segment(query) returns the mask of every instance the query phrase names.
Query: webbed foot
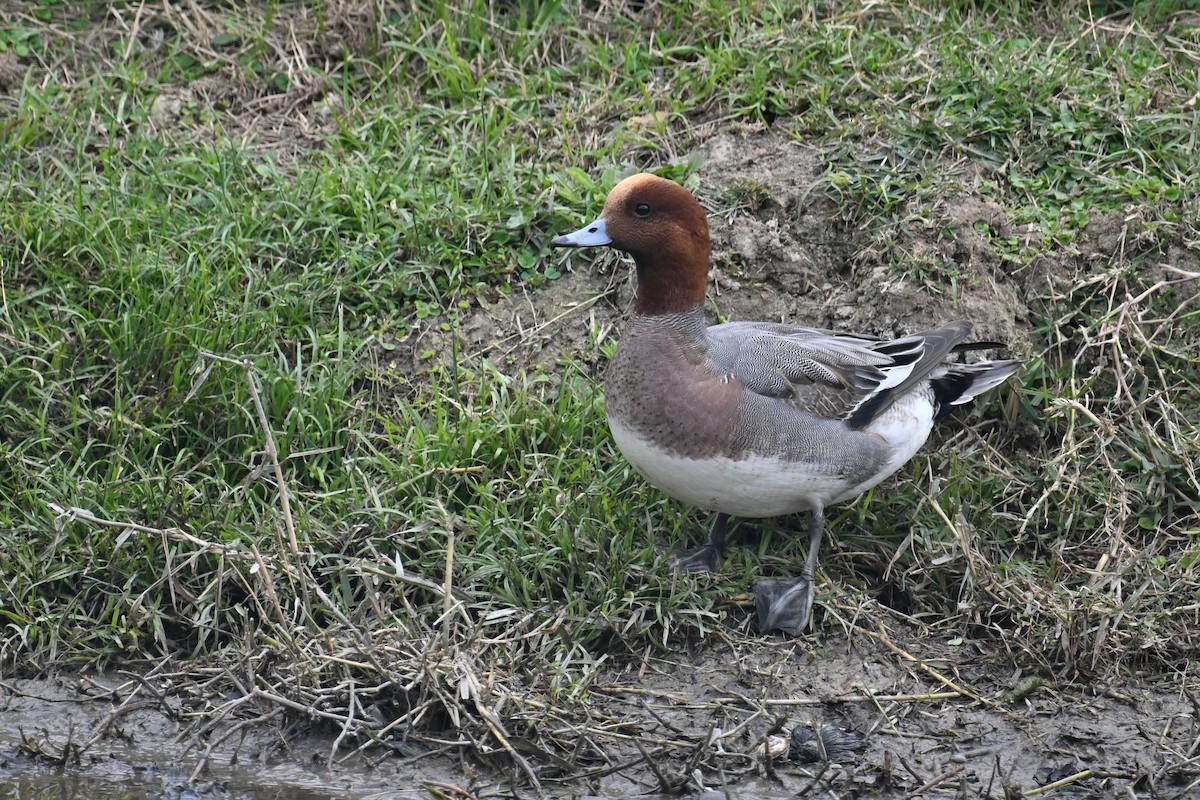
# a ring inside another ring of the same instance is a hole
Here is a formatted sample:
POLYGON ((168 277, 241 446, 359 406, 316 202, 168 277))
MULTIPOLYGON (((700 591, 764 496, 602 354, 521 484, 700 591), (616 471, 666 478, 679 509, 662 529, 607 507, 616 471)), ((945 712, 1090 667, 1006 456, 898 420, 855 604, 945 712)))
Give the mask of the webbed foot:
POLYGON ((684 550, 679 552, 673 556, 672 560, 675 570, 685 572, 718 572, 722 561, 722 554, 727 527, 727 514, 717 513, 710 530, 708 543, 701 546, 684 550))
POLYGON ((754 590, 760 630, 765 633, 778 630, 792 636, 797 636, 803 633, 809 623, 814 592, 813 582, 805 577, 777 579, 758 581, 754 584, 754 590))
POLYGON ((694 573, 707 572, 714 573, 718 572, 722 561, 722 557, 720 549, 710 544, 700 546, 680 551, 672 555, 672 563, 676 571, 694 573))

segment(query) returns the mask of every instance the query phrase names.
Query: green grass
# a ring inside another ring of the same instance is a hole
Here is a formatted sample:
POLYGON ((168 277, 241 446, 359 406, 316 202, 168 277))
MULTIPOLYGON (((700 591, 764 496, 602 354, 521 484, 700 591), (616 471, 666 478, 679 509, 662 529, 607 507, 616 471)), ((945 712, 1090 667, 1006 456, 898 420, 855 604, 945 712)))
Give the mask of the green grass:
MULTIPOLYGON (((745 620, 742 592, 761 566, 793 568, 802 554, 793 519, 770 524, 759 551, 735 556, 718 582, 670 577, 663 554, 708 521, 643 484, 609 443, 595 375, 599 353, 570 354, 554 369, 515 370, 458 353, 431 371, 409 375, 383 367, 393 344, 426 320, 450 329, 479 303, 555 280, 563 262, 542 250, 548 237, 590 219, 619 175, 635 166, 692 174, 688 153, 718 126, 767 127, 818 147, 827 171, 813 191, 837 203, 846 240, 876 251, 907 279, 936 284, 956 277, 910 253, 910 232, 935 223, 937 203, 965 190, 999 204, 1018 231, 982 230, 1031 307, 1031 363, 1003 412, 994 404, 902 473, 903 481, 839 512, 826 572, 835 583, 864 587, 910 533, 899 583, 923 618, 1014 643, 1045 669, 1086 672, 1134 662, 1156 670, 1197 655, 1184 608, 1200 599, 1196 279, 1157 268, 1169 256, 1196 265, 1199 184, 1194 73, 1200 39, 1196 18, 1151 5, 1107 18, 1082 2, 1055 10, 1015 3, 828 5, 799 11, 791 4, 649 4, 639 12, 606 3, 433 4, 403 11, 388 4, 345 4, 339 17, 320 4, 204 5, 201 21, 181 5, 155 10, 134 39, 102 5, 41 3, 11 15, 0 44, 32 69, 0 103, 0 425, 0 665, 6 670, 187 655, 219 659, 261 637, 295 662, 323 635, 385 650, 396 630, 469 649, 509 625, 492 657, 537 691, 580 693, 594 664, 745 620), (1118 252, 1084 253, 1088 224, 1110 211, 1130 221, 1118 252), (260 394, 290 504, 285 510, 254 396, 260 394), (1048 261, 1078 266, 1062 286, 1037 278, 1048 261), (926 497, 927 458, 942 481, 937 506, 926 497), (165 121, 153 111, 160 95, 181 101, 165 121), (947 518, 964 530, 974 552, 960 553, 947 518), (113 527, 54 510, 80 508, 113 527), (520 674, 531 653, 542 666, 520 674)), ((736 205, 738 187, 703 187, 736 205)))

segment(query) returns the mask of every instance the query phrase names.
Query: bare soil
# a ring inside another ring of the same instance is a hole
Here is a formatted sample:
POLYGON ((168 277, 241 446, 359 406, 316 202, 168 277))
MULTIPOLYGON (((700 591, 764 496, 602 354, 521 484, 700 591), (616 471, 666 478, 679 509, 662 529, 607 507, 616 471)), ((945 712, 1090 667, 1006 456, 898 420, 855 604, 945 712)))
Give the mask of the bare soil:
MULTIPOLYGON (((679 794, 704 797, 779 798, 803 796, 886 797, 936 796, 1014 798, 1055 782, 1066 781, 1051 797, 1190 798, 1199 779, 1200 715, 1195 677, 1135 687, 1060 685, 1026 679, 1005 669, 1005 659, 980 642, 944 642, 897 627, 903 646, 875 631, 831 638, 825 643, 734 636, 687 652, 651 656, 602 675, 593 688, 593 731, 608 730, 553 777, 555 763, 527 753, 542 774, 541 793, 554 797, 652 797, 679 794), (768 759, 763 743, 783 743, 796 724, 833 725, 864 737, 865 751, 847 763, 798 763, 782 749, 768 759)), ((152 676, 85 674, 0 683, 0 786, 29 775, 64 774, 151 790, 149 796, 398 798, 415 796, 532 797, 539 793, 517 776, 491 771, 452 748, 396 742, 391 753, 376 747, 362 753, 302 715, 225 719, 201 713, 182 681, 152 676)))

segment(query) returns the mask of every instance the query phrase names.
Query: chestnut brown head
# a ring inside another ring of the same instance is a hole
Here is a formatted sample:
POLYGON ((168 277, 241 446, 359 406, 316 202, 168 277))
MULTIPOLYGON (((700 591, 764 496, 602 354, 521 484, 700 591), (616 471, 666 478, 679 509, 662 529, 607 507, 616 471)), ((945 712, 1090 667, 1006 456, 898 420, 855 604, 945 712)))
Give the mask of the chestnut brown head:
POLYGON ((637 266, 638 284, 635 312, 645 315, 675 313, 693 308, 703 303, 707 282, 710 241, 706 214, 691 193, 672 181, 644 172, 624 179, 609 193, 601 216, 590 225, 552 240, 551 247, 610 246, 631 254, 637 266))

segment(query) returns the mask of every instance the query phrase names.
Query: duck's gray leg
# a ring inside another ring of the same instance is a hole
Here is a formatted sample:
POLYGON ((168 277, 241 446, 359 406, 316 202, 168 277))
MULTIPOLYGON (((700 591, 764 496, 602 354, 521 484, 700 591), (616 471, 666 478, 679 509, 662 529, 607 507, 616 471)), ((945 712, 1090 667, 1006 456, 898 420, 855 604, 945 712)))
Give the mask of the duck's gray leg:
POLYGON ((765 580, 756 582, 754 588, 760 630, 764 632, 779 630, 793 636, 800 635, 807 626, 810 618, 814 593, 815 573, 825 520, 822 506, 817 506, 811 511, 809 552, 799 578, 765 580))
POLYGON ((673 561, 675 568, 680 571, 689 572, 718 572, 720 567, 727 528, 728 515, 718 512, 711 527, 708 541, 705 545, 681 551, 674 556, 673 561))

